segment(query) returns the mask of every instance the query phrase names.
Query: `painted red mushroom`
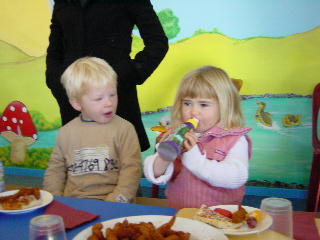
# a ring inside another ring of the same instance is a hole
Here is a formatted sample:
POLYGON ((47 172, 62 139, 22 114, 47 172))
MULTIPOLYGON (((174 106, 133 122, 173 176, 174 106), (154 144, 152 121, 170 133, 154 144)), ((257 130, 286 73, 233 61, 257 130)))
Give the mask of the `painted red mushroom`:
POLYGON ((37 132, 30 115, 26 107, 22 102, 18 101, 13 101, 7 106, 2 115, 0 121, 0 135, 10 142, 11 142, 11 146, 10 159, 12 162, 20 164, 24 162, 26 155, 26 150, 27 146, 32 144, 36 141, 37 137, 37 132))

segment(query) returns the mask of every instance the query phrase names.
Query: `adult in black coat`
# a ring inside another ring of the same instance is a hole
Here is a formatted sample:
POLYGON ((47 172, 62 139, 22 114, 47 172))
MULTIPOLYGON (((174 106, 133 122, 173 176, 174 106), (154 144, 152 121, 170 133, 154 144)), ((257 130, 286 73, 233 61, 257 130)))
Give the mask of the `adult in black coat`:
POLYGON ((107 61, 114 69, 118 75, 118 97, 119 101, 118 105, 117 114, 129 121, 135 126, 139 139, 142 152, 147 150, 150 146, 141 118, 141 113, 137 95, 136 85, 140 85, 148 78, 161 62, 168 50, 168 40, 150 1, 151 0, 55 0, 52 18, 50 27, 51 31, 49 39, 46 62, 47 66, 46 73, 46 82, 52 93, 56 99, 60 108, 60 112, 63 125, 79 115, 70 105, 65 91, 60 82, 60 78, 65 69, 74 61, 80 57, 89 56, 99 57, 107 61), (132 32, 135 24, 138 28, 145 46, 143 50, 136 54, 134 59, 130 58, 132 38, 132 32))

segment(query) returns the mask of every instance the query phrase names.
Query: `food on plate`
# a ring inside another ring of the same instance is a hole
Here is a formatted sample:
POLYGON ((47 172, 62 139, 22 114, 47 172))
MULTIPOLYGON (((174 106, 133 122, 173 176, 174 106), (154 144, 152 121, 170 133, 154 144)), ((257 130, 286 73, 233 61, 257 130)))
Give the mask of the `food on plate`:
POLYGON ((232 218, 232 212, 228 210, 220 208, 216 208, 213 210, 219 213, 224 216, 229 217, 227 218, 232 218))
POLYGON ((102 230, 103 226, 100 222, 92 226, 92 234, 86 240, 142 240, 146 239, 155 240, 187 240, 190 238, 190 234, 182 231, 176 231, 171 229, 175 221, 176 217, 177 216, 173 216, 169 222, 165 223, 157 228, 151 222, 129 223, 126 218, 123 222, 119 222, 114 225, 113 228, 107 228, 105 232, 105 238, 102 230))
POLYGON ((98 224, 93 225, 92 230, 92 235, 87 239, 90 240, 100 240, 105 239, 102 233, 102 231, 103 225, 100 223, 96 223, 98 224))
POLYGON ((246 222, 249 228, 255 228, 260 221, 261 221, 262 217, 262 212, 259 210, 254 210, 250 212, 249 212, 246 217, 246 222))
POLYGON ((221 229, 233 229, 240 228, 243 222, 239 223, 234 223, 232 222, 232 218, 228 217, 227 217, 212 209, 205 205, 202 205, 199 210, 195 213, 194 219, 201 221, 221 229))
POLYGON ((42 203, 40 189, 38 188, 32 187, 30 188, 24 187, 15 193, 11 195, 0 197, 0 209, 3 210, 17 210, 30 208, 41 204, 42 203))
POLYGON ((241 223, 246 219, 247 211, 240 205, 238 205, 238 210, 232 214, 232 222, 235 223, 241 223))
POLYGON ((220 208, 214 208, 212 209, 205 205, 202 205, 199 210, 195 213, 194 219, 201 221, 221 229, 237 229, 245 225, 246 225, 250 228, 255 228, 262 218, 262 214, 260 210, 256 209, 248 213, 241 205, 238 206, 238 210, 234 212, 229 211, 228 209, 220 208))

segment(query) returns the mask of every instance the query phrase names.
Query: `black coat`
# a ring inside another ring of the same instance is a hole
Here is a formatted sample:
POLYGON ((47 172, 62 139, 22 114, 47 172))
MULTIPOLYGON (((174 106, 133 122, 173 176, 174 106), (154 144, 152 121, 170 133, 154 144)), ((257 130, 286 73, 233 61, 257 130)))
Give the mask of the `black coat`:
POLYGON ((139 138, 142 151, 148 149, 150 145, 141 119, 141 114, 137 96, 136 85, 140 85, 148 78, 161 62, 165 55, 168 49, 168 40, 164 32, 152 5, 149 0, 93 0, 89 1, 83 6, 77 1, 60 1, 56 0, 51 21, 49 43, 46 62, 47 66, 46 73, 46 81, 48 86, 51 90, 59 105, 63 125, 79 114, 71 106, 68 101, 65 91, 60 82, 60 77, 63 72, 72 62, 81 57, 88 56, 92 56, 101 58, 107 61, 114 69, 118 75, 118 93, 119 101, 117 114, 131 122, 136 128, 139 138), (132 38, 132 31, 135 24, 138 28, 141 36, 144 42, 145 48, 132 59, 130 57, 132 38))

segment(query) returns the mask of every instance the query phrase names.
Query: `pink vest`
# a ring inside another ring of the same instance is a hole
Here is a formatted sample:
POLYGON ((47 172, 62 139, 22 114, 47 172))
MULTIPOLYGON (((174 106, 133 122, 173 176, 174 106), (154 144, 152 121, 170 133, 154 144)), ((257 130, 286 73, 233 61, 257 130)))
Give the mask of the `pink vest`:
MULTIPOLYGON (((207 206, 211 206, 223 204, 241 204, 245 191, 245 187, 244 185, 236 189, 229 189, 212 186, 201 180, 195 176, 186 168, 182 166, 181 170, 174 180, 170 181, 165 192, 168 202, 169 207, 173 207, 177 209, 186 208, 199 208, 202 204, 206 204, 207 206)), ((247 134, 252 128, 240 128, 229 130, 225 130, 217 127, 213 127, 204 135, 199 139, 198 146, 203 154, 206 153, 207 158, 212 160, 223 161, 229 151, 239 139, 241 136, 245 136, 249 145, 248 150, 249 158, 251 157, 252 143, 247 134)))

